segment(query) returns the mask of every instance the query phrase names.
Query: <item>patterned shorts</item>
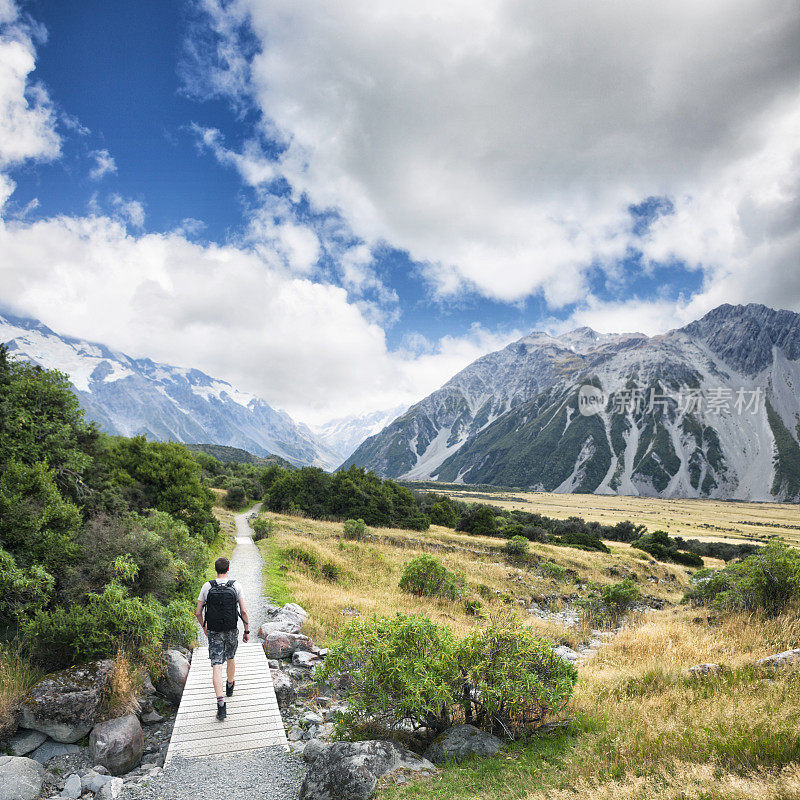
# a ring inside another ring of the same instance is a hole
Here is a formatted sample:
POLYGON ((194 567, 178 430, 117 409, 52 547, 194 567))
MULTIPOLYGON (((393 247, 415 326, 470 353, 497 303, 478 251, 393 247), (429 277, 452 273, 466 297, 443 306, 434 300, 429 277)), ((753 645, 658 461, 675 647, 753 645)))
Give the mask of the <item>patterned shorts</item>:
POLYGON ((234 658, 238 647, 238 629, 234 629, 229 631, 219 632, 208 631, 209 654, 211 665, 213 666, 222 664, 228 660, 234 658))

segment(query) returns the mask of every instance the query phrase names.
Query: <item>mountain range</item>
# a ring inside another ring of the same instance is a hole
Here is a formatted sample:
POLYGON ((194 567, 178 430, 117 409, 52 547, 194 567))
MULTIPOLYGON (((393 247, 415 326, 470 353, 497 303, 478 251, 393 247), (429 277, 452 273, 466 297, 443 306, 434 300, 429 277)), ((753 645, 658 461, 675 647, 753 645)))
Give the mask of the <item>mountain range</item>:
POLYGON ((171 440, 188 443, 211 443, 244 449, 258 456, 277 455, 296 465, 316 465, 330 470, 340 464, 344 456, 329 446, 306 426, 293 420, 287 413, 273 408, 262 399, 240 391, 225 381, 213 378, 198 370, 157 363, 149 359, 135 359, 100 344, 57 334, 39 321, 0 314, 0 341, 6 344, 11 356, 24 358, 47 369, 56 369, 68 375, 88 420, 96 422, 107 433, 127 436, 142 435, 155 440, 171 440))
POLYGON ((750 500, 800 501, 800 314, 754 305, 722 305, 687 326, 651 338, 641 333, 601 334, 584 327, 559 336, 535 332, 472 363, 377 434, 365 440, 343 465, 360 464, 386 477, 503 485, 560 492, 589 492, 668 497, 711 497, 750 500))

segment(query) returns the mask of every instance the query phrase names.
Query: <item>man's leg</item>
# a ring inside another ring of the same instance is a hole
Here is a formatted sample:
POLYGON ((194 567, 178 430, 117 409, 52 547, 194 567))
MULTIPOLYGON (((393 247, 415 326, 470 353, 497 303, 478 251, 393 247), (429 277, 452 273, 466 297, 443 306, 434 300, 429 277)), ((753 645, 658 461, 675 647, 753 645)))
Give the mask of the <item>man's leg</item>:
POLYGON ((235 659, 232 658, 227 661, 227 681, 230 685, 234 682, 235 676, 235 659))
POLYGON ((208 638, 209 646, 209 656, 212 667, 212 680, 217 701, 217 715, 218 719, 224 719, 226 715, 225 692, 223 685, 223 677, 226 658, 224 637, 218 633, 209 632, 208 638))
MULTIPOLYGON (((223 677, 223 671, 226 665, 224 664, 213 665, 212 677, 215 695, 219 699, 224 696, 223 677)), ((227 667, 230 673, 230 666, 227 667)))

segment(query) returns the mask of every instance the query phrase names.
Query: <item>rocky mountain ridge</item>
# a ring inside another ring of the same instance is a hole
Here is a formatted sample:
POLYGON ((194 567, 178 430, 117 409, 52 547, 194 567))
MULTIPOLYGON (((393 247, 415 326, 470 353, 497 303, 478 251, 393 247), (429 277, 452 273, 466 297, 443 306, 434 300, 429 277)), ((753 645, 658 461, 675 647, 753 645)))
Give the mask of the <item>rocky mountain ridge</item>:
POLYGON ((605 335, 583 328, 557 337, 535 332, 497 352, 483 356, 358 448, 344 465, 360 464, 388 477, 508 485, 562 492, 594 492, 669 497, 714 497, 750 500, 800 500, 800 314, 755 305, 719 307, 687 326, 652 338, 641 334, 605 335), (595 413, 581 413, 580 386, 588 384, 603 398, 595 413))

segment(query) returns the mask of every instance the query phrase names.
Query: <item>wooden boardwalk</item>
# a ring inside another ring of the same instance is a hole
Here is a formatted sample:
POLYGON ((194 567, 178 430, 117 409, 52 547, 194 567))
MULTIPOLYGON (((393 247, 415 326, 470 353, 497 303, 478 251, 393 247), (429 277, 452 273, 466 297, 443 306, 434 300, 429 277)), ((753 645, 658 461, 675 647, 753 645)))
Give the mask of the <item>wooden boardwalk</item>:
POLYGON ((288 744, 266 657, 258 639, 247 644, 240 643, 236 656, 235 690, 232 697, 227 698, 227 718, 223 721, 216 720, 216 700, 212 684, 212 674, 207 647, 199 647, 194 650, 189 674, 179 708, 166 758, 167 765, 176 754, 186 757, 201 757, 233 753, 273 746, 281 746, 288 751, 288 744))

